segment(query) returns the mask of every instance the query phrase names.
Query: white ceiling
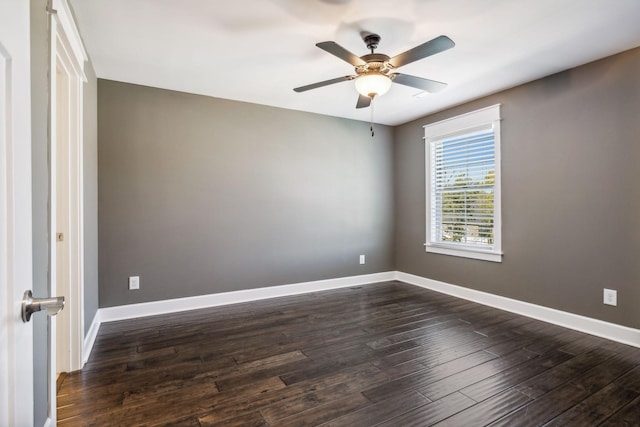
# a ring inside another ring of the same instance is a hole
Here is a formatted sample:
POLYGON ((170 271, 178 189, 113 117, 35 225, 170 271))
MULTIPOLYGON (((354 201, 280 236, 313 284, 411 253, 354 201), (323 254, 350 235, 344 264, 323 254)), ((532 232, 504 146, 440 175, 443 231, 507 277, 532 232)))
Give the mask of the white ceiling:
POLYGON ((296 94, 294 87, 354 73, 352 66, 316 47, 314 43, 333 40, 359 56, 369 53, 360 36, 361 31, 378 33, 383 37, 377 52, 394 56, 442 34, 449 36, 457 45, 452 49, 400 68, 400 72, 446 82, 450 85, 442 92, 417 96, 421 91, 394 83, 389 93, 375 101, 375 122, 397 125, 445 108, 632 48, 640 46, 640 0, 265 0, 71 0, 86 47, 98 77, 107 79, 366 121, 370 120, 370 109, 355 110, 357 93, 351 81, 296 94))

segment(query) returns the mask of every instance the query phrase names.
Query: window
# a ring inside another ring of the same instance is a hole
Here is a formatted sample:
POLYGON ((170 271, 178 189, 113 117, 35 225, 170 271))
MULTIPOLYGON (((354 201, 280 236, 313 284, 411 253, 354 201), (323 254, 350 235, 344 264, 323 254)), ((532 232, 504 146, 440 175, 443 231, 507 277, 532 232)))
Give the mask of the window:
POLYGON ((502 257, 501 246, 500 160, 500 104, 425 126, 427 202, 427 232, 426 251, 443 254, 500 262, 502 257))

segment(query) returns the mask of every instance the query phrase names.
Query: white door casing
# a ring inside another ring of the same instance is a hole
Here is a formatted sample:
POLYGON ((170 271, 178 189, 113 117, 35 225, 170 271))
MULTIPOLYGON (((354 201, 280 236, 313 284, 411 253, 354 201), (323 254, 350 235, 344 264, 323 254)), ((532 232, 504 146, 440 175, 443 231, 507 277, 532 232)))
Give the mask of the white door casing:
POLYGON ((31 185, 30 26, 30 5, 29 1, 0 0, 0 314, 0 403, 0 426, 33 426, 33 336, 32 323, 23 323, 20 316, 22 294, 32 286, 32 234, 31 185))
POLYGON ((55 402, 55 373, 81 369, 85 360, 83 353, 84 329, 84 281, 83 186, 82 117, 83 103, 84 63, 87 58, 81 39, 66 0, 53 0, 51 4, 51 62, 50 66, 51 110, 51 165, 50 169, 51 191, 51 207, 50 228, 55 231, 50 233, 51 281, 51 294, 65 296, 67 304, 59 324, 51 322, 51 350, 50 370, 52 377, 50 394, 55 402), (64 242, 57 242, 57 232, 64 232, 64 242), (63 336, 61 340, 57 340, 56 334, 63 336), (57 278, 63 278, 63 283, 59 282, 57 278), (62 348, 56 348, 62 342, 62 348), (57 205, 64 202, 64 206, 57 205))

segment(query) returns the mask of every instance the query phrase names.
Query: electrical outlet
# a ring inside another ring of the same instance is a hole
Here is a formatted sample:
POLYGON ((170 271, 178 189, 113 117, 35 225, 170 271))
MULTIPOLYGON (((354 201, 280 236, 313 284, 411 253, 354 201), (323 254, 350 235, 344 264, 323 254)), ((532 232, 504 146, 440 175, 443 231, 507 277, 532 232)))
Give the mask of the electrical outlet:
POLYGON ((129 279, 129 290, 136 290, 140 288, 140 277, 138 276, 130 276, 129 279))
POLYGON ((359 258, 359 264, 363 265, 364 263, 365 265, 365 255, 360 255, 359 258))
POLYGON ((617 292, 616 290, 606 289, 605 287, 603 294, 603 303, 607 305, 617 306, 617 292))

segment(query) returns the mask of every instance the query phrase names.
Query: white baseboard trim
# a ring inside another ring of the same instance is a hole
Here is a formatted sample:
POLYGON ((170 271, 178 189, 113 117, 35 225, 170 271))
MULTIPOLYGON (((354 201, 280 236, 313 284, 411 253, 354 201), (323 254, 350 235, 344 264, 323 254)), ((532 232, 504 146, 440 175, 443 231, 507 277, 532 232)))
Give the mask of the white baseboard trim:
POLYGON ((236 291, 182 298, 133 304, 98 309, 100 322, 108 322, 184 311, 259 300, 307 293, 393 280, 396 278, 396 271, 386 272, 307 282, 269 287, 236 291))
POLYGON ((89 358, 101 323, 144 317, 225 305, 321 291, 386 281, 397 280, 413 285, 439 292, 547 322, 571 329, 630 345, 640 348, 640 330, 513 299, 434 280, 412 274, 396 271, 370 274, 308 282, 229 292, 150 302, 103 308, 99 309, 84 340, 83 353, 83 366, 89 358))
POLYGON ((550 308, 488 293, 442 282, 403 272, 396 272, 396 280, 482 304, 547 322, 571 329, 640 348, 640 330, 550 308))
POLYGON ((82 364, 83 368, 89 358, 98 333, 99 328, 101 324, 101 312, 99 308, 95 314, 89 330, 85 336, 83 341, 82 364))
POLYGON ((54 427, 54 423, 52 419, 49 416, 45 421, 43 425, 43 427, 54 427))

